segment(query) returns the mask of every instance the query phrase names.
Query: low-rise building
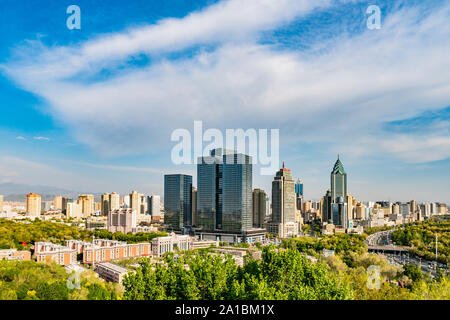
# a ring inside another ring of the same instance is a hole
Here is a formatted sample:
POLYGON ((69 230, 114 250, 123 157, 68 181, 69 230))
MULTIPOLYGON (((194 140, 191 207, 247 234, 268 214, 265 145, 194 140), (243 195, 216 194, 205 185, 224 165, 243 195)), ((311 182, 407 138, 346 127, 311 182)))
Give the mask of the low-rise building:
POLYGON ((77 262, 77 251, 68 247, 55 244, 48 242, 35 242, 35 253, 37 262, 55 262, 61 265, 67 265, 72 264, 77 262))
POLYGON ((128 244, 124 242, 113 240, 96 239, 95 241, 88 246, 83 246, 83 263, 88 264, 103 262, 119 259, 139 257, 146 257, 152 255, 152 246, 150 243, 146 243, 128 244))
POLYGON ((31 252, 26 250, 22 251, 17 251, 17 249, 6 249, 4 250, 0 250, 0 260, 20 260, 24 261, 31 260, 31 252))
POLYGON ((152 249, 153 257, 160 257, 168 252, 173 252, 176 250, 190 250, 192 241, 190 235, 177 235, 173 232, 170 236, 153 238, 152 243, 152 249))
POLYGON ((112 263, 107 262, 103 262, 103 263, 96 264, 95 271, 99 276, 109 282, 122 283, 123 277, 129 272, 136 272, 112 263))
POLYGON ((192 240, 191 245, 191 249, 193 250, 197 249, 208 248, 212 246, 219 246, 219 241, 209 240, 192 240))

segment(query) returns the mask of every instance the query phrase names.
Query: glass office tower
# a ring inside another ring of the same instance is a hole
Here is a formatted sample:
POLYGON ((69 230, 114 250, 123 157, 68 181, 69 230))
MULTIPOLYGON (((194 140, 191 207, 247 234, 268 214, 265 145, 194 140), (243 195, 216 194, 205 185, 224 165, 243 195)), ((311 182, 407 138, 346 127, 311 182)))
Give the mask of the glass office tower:
POLYGON ((164 222, 168 229, 181 230, 186 226, 192 226, 192 176, 180 174, 164 175, 164 222))
POLYGON ((331 198, 332 202, 338 202, 338 198, 341 197, 346 201, 347 193, 347 175, 344 169, 343 165, 338 156, 338 158, 331 173, 331 198))
POLYGON ((344 169, 343 165, 338 156, 338 158, 331 173, 331 188, 323 198, 323 222, 333 223, 336 226, 347 228, 348 226, 348 219, 347 188, 347 175, 344 169))
POLYGON ((213 149, 209 157, 199 157, 197 172, 198 176, 197 199, 197 226, 205 231, 214 231, 219 230, 227 232, 240 232, 248 230, 253 227, 252 211, 252 170, 251 157, 231 150, 221 149, 213 149))

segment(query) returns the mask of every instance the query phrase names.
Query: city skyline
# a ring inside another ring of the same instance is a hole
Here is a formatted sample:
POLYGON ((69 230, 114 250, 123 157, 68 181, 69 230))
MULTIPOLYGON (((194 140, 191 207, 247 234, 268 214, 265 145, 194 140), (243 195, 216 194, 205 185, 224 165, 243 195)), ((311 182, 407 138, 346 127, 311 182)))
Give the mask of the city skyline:
MULTIPOLYGON (((444 1, 376 1, 382 12, 381 30, 367 30, 367 1, 267 1, 266 5, 237 1, 167 1, 163 4, 138 1, 140 5, 128 6, 116 1, 94 4, 80 0, 82 19, 81 30, 67 30, 65 4, 41 6, 30 1, 10 2, 0 18, 10 22, 0 31, 4 44, 0 50, 0 93, 3 115, 0 119, 0 184, 9 183, 30 185, 28 192, 37 192, 31 186, 40 185, 66 189, 79 193, 100 193, 116 191, 122 195, 134 190, 147 194, 163 194, 164 174, 190 174, 196 187, 196 165, 175 165, 170 161, 171 143, 170 134, 176 128, 193 129, 193 120, 202 120, 206 128, 280 129, 280 167, 283 160, 292 171, 293 180, 300 178, 304 184, 304 199, 319 200, 329 187, 331 164, 339 153, 349 174, 347 191, 362 202, 372 200, 450 202, 450 149, 450 93, 449 42, 450 30, 444 27, 450 16, 450 5, 444 1)), ((270 194, 272 177, 258 175, 259 167, 253 166, 253 186, 270 194)))

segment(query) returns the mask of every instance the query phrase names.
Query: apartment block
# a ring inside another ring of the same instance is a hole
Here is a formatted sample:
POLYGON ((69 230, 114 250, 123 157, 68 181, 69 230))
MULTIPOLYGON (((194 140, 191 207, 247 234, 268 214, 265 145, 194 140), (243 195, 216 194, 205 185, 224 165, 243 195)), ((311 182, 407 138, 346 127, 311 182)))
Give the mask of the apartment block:
POLYGON ((37 262, 55 262, 61 265, 67 265, 72 264, 77 262, 77 251, 68 247, 55 244, 48 242, 36 242, 35 245, 35 253, 37 262))
POLYGON ((4 250, 0 250, 0 260, 15 260, 26 261, 31 260, 31 252, 26 250, 22 251, 17 251, 17 249, 6 249, 4 250))
POLYGON ((83 263, 88 264, 104 262, 119 259, 131 258, 138 257, 151 256, 152 254, 151 243, 146 243, 128 244, 124 242, 113 240, 96 239, 93 243, 88 243, 82 246, 83 259, 83 263))
POLYGON ((111 210, 108 214, 107 227, 108 231, 113 232, 119 232, 125 233, 132 232, 136 232, 137 218, 137 211, 132 209, 118 209, 116 210, 111 210))

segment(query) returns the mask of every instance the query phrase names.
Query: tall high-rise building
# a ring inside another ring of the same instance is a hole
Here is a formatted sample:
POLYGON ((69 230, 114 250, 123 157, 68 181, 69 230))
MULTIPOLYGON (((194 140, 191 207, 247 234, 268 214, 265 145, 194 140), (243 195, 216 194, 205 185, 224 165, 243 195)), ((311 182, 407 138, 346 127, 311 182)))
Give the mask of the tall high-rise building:
POLYGON ((291 170, 285 168, 284 163, 283 166, 277 173, 272 182, 272 220, 269 226, 269 233, 276 233, 282 238, 290 236, 294 236, 298 234, 298 225, 296 222, 296 201, 295 184, 291 174, 291 170))
POLYGON ((120 232, 125 233, 132 232, 136 232, 137 215, 135 210, 131 209, 117 209, 115 210, 110 210, 108 214, 107 225, 107 229, 111 232, 120 232))
POLYGON ((103 193, 101 197, 101 215, 103 216, 107 216, 110 210, 110 194, 106 193, 103 193))
POLYGON ((148 214, 149 202, 149 197, 143 194, 139 194, 139 210, 138 214, 144 215, 148 214))
POLYGON ((26 214, 29 216, 40 216, 41 210, 41 196, 33 193, 31 193, 26 196, 26 214))
POLYGON ((140 207, 141 199, 140 201, 140 196, 138 192, 133 190, 130 194, 129 196, 130 200, 130 208, 135 211, 136 211, 136 214, 140 214, 141 209, 140 207))
POLYGON ((365 209, 366 209, 364 204, 360 202, 356 204, 355 211, 355 219, 361 220, 365 220, 366 218, 365 213, 365 209))
POLYGON ((338 156, 338 158, 331 173, 331 197, 333 202, 338 202, 338 197, 343 197, 341 198, 346 199, 347 195, 347 175, 344 169, 343 165, 338 156))
POLYGON ((83 195, 79 195, 78 200, 81 203, 82 207, 82 212, 84 217, 86 218, 95 214, 95 210, 94 197, 92 194, 81 194, 83 195))
POLYGON ((70 199, 71 201, 66 203, 66 214, 67 218, 82 218, 83 216, 82 209, 82 205, 79 201, 75 202, 72 201, 72 199, 70 199))
POLYGON ((185 226, 192 226, 192 176, 181 174, 170 174, 164 176, 164 222, 168 229, 177 230, 183 230, 185 226))
POLYGON ((266 202, 267 194, 263 191, 265 190, 258 189, 254 189, 253 192, 252 203, 253 201, 252 209, 253 207, 253 226, 256 228, 263 228, 264 224, 264 220, 266 215, 266 202))
POLYGON ((198 158, 197 173, 197 226, 204 231, 220 231, 234 233, 241 233, 253 228, 252 209, 252 165, 250 156, 232 150, 222 149, 215 149, 211 151, 210 156, 198 158))
POLYGON ((62 201, 63 197, 61 196, 56 196, 55 198, 54 196, 53 206, 55 210, 63 210, 62 203, 62 201))
POLYGON ((352 216, 349 217, 348 200, 347 183, 347 175, 344 169, 343 165, 338 156, 330 176, 331 188, 324 197, 322 203, 322 212, 323 216, 322 221, 326 223, 331 223, 338 227, 344 228, 345 229, 349 227, 349 218, 351 222, 352 216))
POLYGON ((158 195, 153 195, 149 197, 149 214, 153 216, 160 216, 160 196, 158 195))
POLYGON ((62 213, 67 215, 67 209, 68 203, 73 203, 73 199, 65 197, 63 197, 62 200, 62 213))
POLYGON ((302 210, 303 196, 303 184, 300 179, 297 179, 296 183, 295 184, 296 202, 296 209, 298 210, 302 210))
POLYGON ((109 196, 109 202, 110 210, 116 210, 120 208, 120 196, 118 193, 114 192, 112 192, 109 196))
POLYGON ((126 195, 123 197, 122 206, 124 208, 131 208, 130 203, 131 202, 130 199, 130 195, 126 195))
POLYGON ((192 189, 192 225, 195 226, 197 225, 197 190, 194 186, 192 189))
POLYGON ((439 207, 437 203, 433 202, 430 205, 431 215, 439 214, 438 213, 438 207, 439 207))

